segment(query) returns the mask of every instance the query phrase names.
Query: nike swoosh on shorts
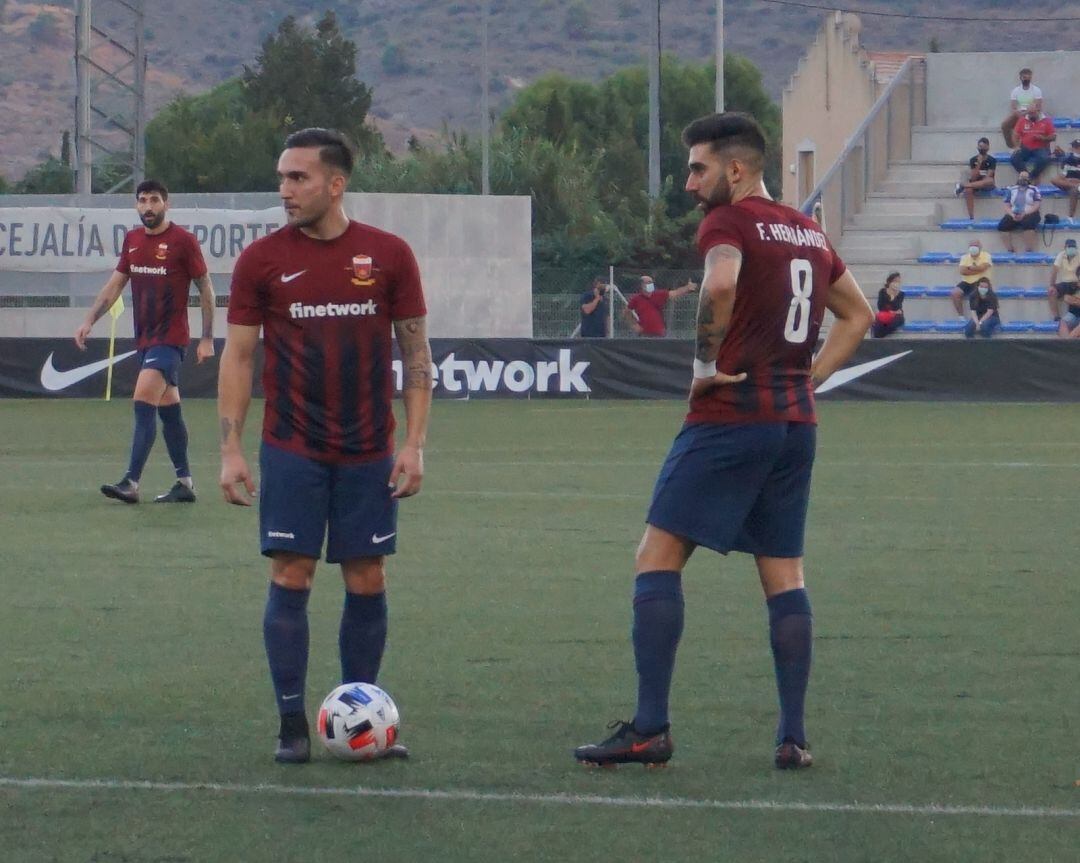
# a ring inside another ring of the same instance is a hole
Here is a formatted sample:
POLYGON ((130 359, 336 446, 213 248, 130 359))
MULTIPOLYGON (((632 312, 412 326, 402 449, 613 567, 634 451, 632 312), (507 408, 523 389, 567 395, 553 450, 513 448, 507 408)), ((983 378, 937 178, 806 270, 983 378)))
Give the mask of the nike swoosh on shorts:
POLYGON ((53 352, 49 354, 41 370, 40 381, 43 388, 49 391, 59 391, 67 388, 107 368, 112 364, 117 363, 135 354, 135 350, 118 355, 68 370, 57 370, 53 363, 53 352))

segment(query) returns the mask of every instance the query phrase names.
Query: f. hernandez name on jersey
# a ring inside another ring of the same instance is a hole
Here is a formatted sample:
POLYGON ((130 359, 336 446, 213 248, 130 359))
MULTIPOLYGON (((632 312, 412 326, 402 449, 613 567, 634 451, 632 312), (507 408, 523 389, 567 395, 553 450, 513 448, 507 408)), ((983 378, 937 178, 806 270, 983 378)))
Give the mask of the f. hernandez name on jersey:
POLYGON ((767 223, 757 222, 756 225, 761 239, 765 241, 776 241, 798 246, 807 246, 825 250, 828 246, 825 235, 819 231, 804 228, 800 226, 794 227, 780 223, 767 223))

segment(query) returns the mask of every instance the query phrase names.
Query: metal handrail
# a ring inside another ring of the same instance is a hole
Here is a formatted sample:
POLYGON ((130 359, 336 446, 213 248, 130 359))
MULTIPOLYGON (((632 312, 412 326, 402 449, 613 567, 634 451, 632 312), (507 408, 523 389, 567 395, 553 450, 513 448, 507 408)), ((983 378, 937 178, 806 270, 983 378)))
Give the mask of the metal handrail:
POLYGON ((835 161, 799 208, 805 215, 811 215, 815 204, 821 197, 826 187, 841 170, 849 157, 861 143, 871 125, 886 107, 894 91, 910 76, 914 85, 914 69, 918 66, 925 66, 925 57, 908 57, 873 105, 867 115, 851 135, 835 161))

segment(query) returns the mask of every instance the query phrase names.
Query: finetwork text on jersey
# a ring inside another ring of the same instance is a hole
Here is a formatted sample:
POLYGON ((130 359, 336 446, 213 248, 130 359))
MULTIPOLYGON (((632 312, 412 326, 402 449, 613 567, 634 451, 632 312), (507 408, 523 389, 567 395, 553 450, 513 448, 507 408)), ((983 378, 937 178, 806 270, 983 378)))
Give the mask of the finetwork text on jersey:
POLYGON ((374 301, 370 299, 363 303, 329 303, 312 305, 295 302, 289 305, 290 318, 297 319, 319 317, 349 317, 373 315, 377 314, 377 307, 374 301))

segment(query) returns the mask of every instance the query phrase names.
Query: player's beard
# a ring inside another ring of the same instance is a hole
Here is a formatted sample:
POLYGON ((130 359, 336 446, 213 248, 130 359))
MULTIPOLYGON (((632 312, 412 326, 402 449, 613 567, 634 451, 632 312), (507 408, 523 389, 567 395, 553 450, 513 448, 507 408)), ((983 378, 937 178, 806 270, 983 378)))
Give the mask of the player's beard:
POLYGON ((732 200, 732 188, 725 177, 720 177, 712 191, 708 196, 703 196, 699 194, 695 195, 702 210, 707 213, 713 209, 722 206, 726 206, 730 204, 732 200))
POLYGON ((164 212, 157 214, 152 212, 148 212, 141 215, 140 218, 146 229, 153 230, 161 225, 165 216, 164 212))

